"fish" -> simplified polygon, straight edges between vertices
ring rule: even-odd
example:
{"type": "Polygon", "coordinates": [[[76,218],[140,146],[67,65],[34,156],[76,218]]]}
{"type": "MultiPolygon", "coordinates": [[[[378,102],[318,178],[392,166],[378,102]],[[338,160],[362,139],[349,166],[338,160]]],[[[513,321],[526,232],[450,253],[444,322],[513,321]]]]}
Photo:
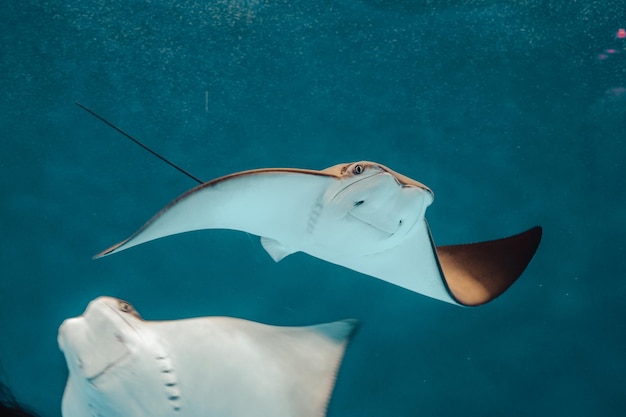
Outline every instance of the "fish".
{"type": "Polygon", "coordinates": [[[261,416],[284,417],[324,417],[334,384],[346,348],[359,323],[351,319],[318,325],[298,327],[273,326],[231,317],[203,317],[164,321],[145,321],[132,305],[120,299],[103,296],[91,301],[81,316],[67,319],[59,327],[58,344],[66,359],[69,374],[62,400],[62,417],[130,417],[135,416],[166,417],[240,417],[261,416]]]}
{"type": "Polygon", "coordinates": [[[318,258],[388,282],[426,296],[459,306],[478,306],[493,300],[509,288],[524,271],[536,252],[542,236],[542,227],[536,226],[516,235],[484,242],[436,247],[424,213],[434,200],[433,191],[425,185],[376,162],[361,161],[335,165],[320,171],[294,168],[265,168],[234,173],[199,185],[176,198],[127,239],[97,254],[94,258],[110,255],[152,240],[175,234],[204,229],[233,229],[260,236],[263,248],[277,262],[296,252],[303,252],[318,258]]]}

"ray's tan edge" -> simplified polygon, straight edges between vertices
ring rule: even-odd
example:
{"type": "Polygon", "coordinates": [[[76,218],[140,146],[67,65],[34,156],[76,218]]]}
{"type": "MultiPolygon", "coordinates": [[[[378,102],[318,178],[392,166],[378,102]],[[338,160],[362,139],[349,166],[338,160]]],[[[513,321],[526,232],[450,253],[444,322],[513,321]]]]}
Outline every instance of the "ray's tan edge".
{"type": "Polygon", "coordinates": [[[424,184],[397,172],[384,165],[370,161],[358,161],[360,162],[342,163],[326,168],[321,172],[330,174],[335,177],[339,178],[349,174],[354,175],[347,172],[347,168],[356,164],[361,164],[367,167],[377,167],[395,177],[398,183],[403,186],[416,187],[423,189],[433,194],[434,194],[432,190],[424,184]]]}
{"type": "Polygon", "coordinates": [[[411,178],[399,173],[383,165],[379,164],[377,165],[391,174],[397,179],[399,183],[405,186],[413,186],[424,189],[424,190],[428,191],[432,194],[434,194],[430,188],[424,184],[411,178]]]}

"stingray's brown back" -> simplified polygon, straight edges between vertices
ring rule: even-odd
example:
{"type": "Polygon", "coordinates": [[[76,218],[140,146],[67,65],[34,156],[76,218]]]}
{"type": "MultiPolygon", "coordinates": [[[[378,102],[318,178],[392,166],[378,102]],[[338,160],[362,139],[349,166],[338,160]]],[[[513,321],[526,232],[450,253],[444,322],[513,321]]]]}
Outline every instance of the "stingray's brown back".
{"type": "Polygon", "coordinates": [[[542,227],[535,227],[520,234],[501,239],[477,243],[437,247],[439,262],[449,289],[454,298],[461,304],[468,306],[475,306],[486,303],[497,297],[512,285],[523,272],[534,255],[539,245],[542,234],[542,227]]]}

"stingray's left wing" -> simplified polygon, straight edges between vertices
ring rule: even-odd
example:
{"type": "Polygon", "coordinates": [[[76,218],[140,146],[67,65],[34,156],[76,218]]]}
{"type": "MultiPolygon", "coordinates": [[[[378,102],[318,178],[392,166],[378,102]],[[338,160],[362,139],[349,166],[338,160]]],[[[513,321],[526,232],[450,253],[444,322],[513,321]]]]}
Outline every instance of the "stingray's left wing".
{"type": "Polygon", "coordinates": [[[113,254],[148,241],[171,235],[195,230],[220,228],[238,230],[261,236],[272,237],[277,233],[282,237],[290,233],[304,232],[312,209],[335,176],[327,172],[299,169],[277,168],[246,171],[233,174],[205,183],[187,192],[171,202],[129,238],[96,255],[95,258],[113,254]],[[302,230],[295,230],[294,225],[301,225],[302,230]]]}

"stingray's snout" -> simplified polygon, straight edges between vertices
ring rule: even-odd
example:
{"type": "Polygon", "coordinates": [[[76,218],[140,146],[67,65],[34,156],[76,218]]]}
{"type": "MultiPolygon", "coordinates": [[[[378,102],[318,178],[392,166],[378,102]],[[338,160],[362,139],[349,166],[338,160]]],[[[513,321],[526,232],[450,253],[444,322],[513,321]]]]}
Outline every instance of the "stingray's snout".
{"type": "Polygon", "coordinates": [[[425,202],[426,206],[430,206],[434,200],[434,192],[429,188],[425,186],[422,188],[421,186],[420,188],[425,196],[425,202]]]}
{"type": "Polygon", "coordinates": [[[80,318],[68,318],[63,321],[59,327],[58,332],[57,340],[59,348],[62,352],[66,352],[68,347],[69,347],[71,335],[75,333],[79,324],[80,318]]]}

